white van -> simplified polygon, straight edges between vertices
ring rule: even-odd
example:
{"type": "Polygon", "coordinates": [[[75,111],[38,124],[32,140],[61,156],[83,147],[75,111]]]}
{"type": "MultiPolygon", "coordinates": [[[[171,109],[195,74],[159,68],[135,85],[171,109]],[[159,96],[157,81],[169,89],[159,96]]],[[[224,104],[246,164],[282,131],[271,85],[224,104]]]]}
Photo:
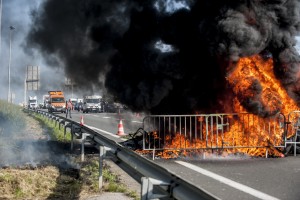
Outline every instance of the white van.
{"type": "Polygon", "coordinates": [[[101,101],[102,97],[98,95],[94,95],[90,96],[85,96],[83,100],[84,104],[83,105],[83,113],[94,112],[102,112],[101,105],[101,101]]]}

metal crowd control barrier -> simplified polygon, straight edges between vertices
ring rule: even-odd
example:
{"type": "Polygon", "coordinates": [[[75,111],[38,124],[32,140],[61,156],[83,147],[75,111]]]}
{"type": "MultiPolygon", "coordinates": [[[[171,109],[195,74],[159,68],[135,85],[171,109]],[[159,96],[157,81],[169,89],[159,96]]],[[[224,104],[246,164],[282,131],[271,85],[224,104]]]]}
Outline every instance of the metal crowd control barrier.
{"type": "Polygon", "coordinates": [[[280,113],[274,116],[266,118],[261,118],[255,115],[247,113],[234,113],[232,114],[222,114],[178,115],[154,115],[146,116],[143,121],[143,128],[146,133],[143,138],[143,149],[153,151],[155,155],[155,151],[168,150],[180,150],[184,151],[189,150],[208,150],[239,149],[245,148],[250,149],[265,148],[266,155],[269,147],[285,147],[284,141],[286,124],[285,116],[280,113]]]}

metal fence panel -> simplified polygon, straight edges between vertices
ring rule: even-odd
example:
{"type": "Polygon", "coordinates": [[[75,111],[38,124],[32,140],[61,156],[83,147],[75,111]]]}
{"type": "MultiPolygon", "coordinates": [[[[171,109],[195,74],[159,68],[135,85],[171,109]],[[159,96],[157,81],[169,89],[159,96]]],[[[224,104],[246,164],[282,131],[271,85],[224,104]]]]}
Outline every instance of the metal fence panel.
{"type": "Polygon", "coordinates": [[[245,148],[263,148],[271,146],[282,146],[285,132],[285,117],[280,113],[274,116],[266,118],[261,118],[255,115],[247,113],[237,113],[229,114],[212,114],[190,115],[154,115],[146,116],[143,121],[143,128],[148,134],[144,135],[143,142],[143,150],[164,150],[168,149],[181,150],[204,149],[245,148]]]}

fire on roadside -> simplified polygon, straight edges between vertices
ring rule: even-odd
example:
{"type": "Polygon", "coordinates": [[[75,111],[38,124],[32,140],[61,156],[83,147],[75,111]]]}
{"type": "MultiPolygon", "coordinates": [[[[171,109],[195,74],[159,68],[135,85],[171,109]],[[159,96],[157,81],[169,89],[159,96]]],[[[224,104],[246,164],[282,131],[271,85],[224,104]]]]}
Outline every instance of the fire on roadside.
{"type": "MultiPolygon", "coordinates": [[[[264,126],[264,123],[271,117],[279,113],[286,115],[290,112],[299,109],[296,103],[288,94],[280,82],[276,77],[274,73],[273,58],[265,58],[259,55],[241,58],[237,63],[235,67],[228,75],[226,79],[234,95],[232,98],[232,110],[227,112],[244,113],[250,112],[257,117],[243,118],[235,118],[229,130],[225,131],[223,135],[208,134],[206,139],[216,146],[222,146],[222,154],[226,155],[234,153],[240,153],[252,156],[264,157],[266,153],[275,157],[284,157],[281,151],[273,147],[281,144],[283,142],[282,131],[272,137],[265,129],[257,131],[256,125],[264,126]],[[226,144],[220,144],[220,141],[232,140],[232,138],[240,143],[235,145],[245,148],[226,148],[226,144]],[[245,124],[250,124],[246,129],[249,134],[237,134],[241,120],[245,124]],[[250,146],[260,146],[269,148],[247,148],[250,146]]],[[[171,158],[175,158],[179,156],[187,156],[190,152],[194,153],[200,150],[207,148],[207,141],[196,138],[190,138],[177,132],[171,137],[167,133],[163,139],[164,143],[164,150],[156,154],[156,156],[167,159],[171,158]]],[[[280,131],[280,124],[274,124],[273,125],[280,131]]],[[[155,133],[155,138],[159,137],[155,133]]],[[[200,116],[199,121],[203,120],[200,116]]],[[[206,128],[204,123],[203,129],[206,128]]],[[[229,107],[224,105],[224,108],[229,107]]]]}

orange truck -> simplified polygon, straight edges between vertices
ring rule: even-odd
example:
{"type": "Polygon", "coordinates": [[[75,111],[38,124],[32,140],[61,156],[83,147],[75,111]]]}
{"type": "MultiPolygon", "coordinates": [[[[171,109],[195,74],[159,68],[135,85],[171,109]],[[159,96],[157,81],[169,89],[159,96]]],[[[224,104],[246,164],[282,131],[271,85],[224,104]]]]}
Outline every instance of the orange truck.
{"type": "Polygon", "coordinates": [[[48,91],[49,96],[48,105],[48,112],[52,113],[53,112],[58,112],[65,113],[66,111],[66,103],[65,99],[64,94],[62,91],[48,91]]]}

